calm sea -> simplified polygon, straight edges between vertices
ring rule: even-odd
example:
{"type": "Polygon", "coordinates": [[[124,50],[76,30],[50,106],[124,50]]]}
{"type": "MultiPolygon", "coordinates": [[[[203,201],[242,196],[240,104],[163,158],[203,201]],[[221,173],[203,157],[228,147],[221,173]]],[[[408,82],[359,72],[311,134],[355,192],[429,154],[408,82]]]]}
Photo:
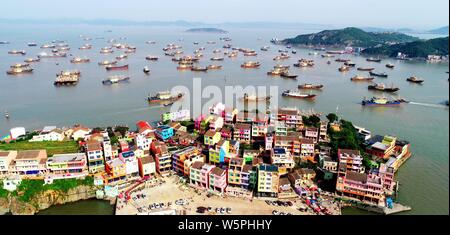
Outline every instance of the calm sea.
{"type": "MultiPolygon", "coordinates": [[[[301,58],[315,59],[315,68],[292,68],[291,71],[299,75],[299,81],[268,77],[266,73],[276,64],[272,59],[282,47],[270,45],[269,40],[274,37],[283,38],[314,32],[309,30],[239,29],[227,29],[233,46],[258,50],[257,58],[240,56],[234,59],[226,57],[221,71],[211,71],[207,73],[181,72],[176,70],[176,64],[163,54],[162,48],[169,43],[181,44],[186,54],[192,54],[199,46],[207,47],[200,65],[211,65],[212,49],[222,49],[223,43],[218,40],[222,35],[184,33],[185,28],[129,27],[118,27],[75,25],[66,26],[52,25],[0,25],[0,41],[11,41],[10,45],[0,45],[0,112],[9,111],[10,119],[0,118],[0,136],[7,135],[10,128],[22,126],[29,130],[41,128],[46,125],[67,126],[80,123],[90,126],[105,126],[117,124],[126,124],[133,127],[137,120],[157,121],[168,108],[149,106],[145,99],[148,94],[170,89],[178,85],[192,87],[192,77],[201,77],[203,86],[247,85],[278,86],[280,92],[287,89],[295,89],[299,83],[319,83],[326,86],[314,101],[304,101],[279,97],[280,106],[290,106],[305,110],[313,109],[324,113],[335,112],[338,106],[338,114],[356,125],[365,127],[375,134],[390,134],[411,142],[414,155],[402,167],[396,176],[400,183],[399,202],[414,207],[410,214],[448,214],[449,202],[449,147],[449,109],[441,103],[449,98],[448,63],[407,62],[386,59],[379,63],[367,63],[364,57],[345,55],[340,58],[349,58],[361,67],[374,67],[379,71],[389,73],[389,78],[376,78],[376,82],[398,86],[401,90],[396,95],[414,102],[397,108],[364,108],[359,104],[362,98],[381,94],[367,91],[367,83],[353,83],[348,79],[357,74],[356,70],[343,73],[336,71],[341,64],[333,61],[330,66],[326,64],[327,59],[309,55],[310,49],[297,49],[298,53],[282,63],[291,65],[301,58]],[[70,44],[72,56],[85,56],[91,58],[91,63],[75,65],[70,63],[68,59],[45,59],[31,66],[36,70],[31,75],[7,76],[5,72],[13,63],[22,62],[27,57],[33,57],[44,50],[37,47],[27,47],[27,42],[35,42],[40,45],[57,39],[65,40],[70,44]],[[123,62],[130,64],[130,71],[108,73],[96,63],[107,59],[112,60],[121,53],[117,51],[111,55],[100,55],[100,48],[108,45],[107,40],[112,38],[136,46],[138,51],[123,62]],[[76,87],[53,87],[56,73],[64,69],[80,69],[83,76],[76,87]],[[131,82],[112,86],[105,86],[100,82],[110,74],[122,74],[131,76],[131,82]],[[262,64],[261,69],[243,70],[239,65],[247,60],[259,60],[262,64]],[[423,85],[409,84],[405,79],[413,74],[426,80],[423,85]],[[7,52],[13,49],[28,51],[26,56],[11,56],[7,52]],[[79,52],[78,47],[86,43],[93,44],[93,50],[79,52]],[[156,62],[145,61],[145,55],[160,55],[160,60],[156,62]],[[144,75],[142,68],[147,65],[151,70],[151,76],[144,75]],[[258,51],[264,45],[272,46],[268,52],[258,51]],[[90,42],[82,41],[80,34],[92,38],[90,42]],[[393,63],[396,67],[392,70],[386,68],[385,63],[393,63]],[[154,45],[145,44],[147,40],[157,41],[154,45]],[[215,45],[206,44],[207,41],[217,41],[215,45]],[[201,45],[192,45],[195,40],[201,45]]],[[[55,209],[55,213],[75,213],[70,207],[78,204],[71,204],[61,209],[55,209]]],[[[112,213],[107,206],[98,206],[99,213],[112,213]]],[[[350,209],[344,213],[357,213],[350,209]]]]}

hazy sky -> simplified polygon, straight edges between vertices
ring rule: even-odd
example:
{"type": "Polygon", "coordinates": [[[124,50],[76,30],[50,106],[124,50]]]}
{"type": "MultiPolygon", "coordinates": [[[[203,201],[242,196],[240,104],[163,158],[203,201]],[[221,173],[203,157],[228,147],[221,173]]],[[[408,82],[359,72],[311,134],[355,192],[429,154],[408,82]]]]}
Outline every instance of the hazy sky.
{"type": "Polygon", "coordinates": [[[54,18],[113,19],[142,20],[161,20],[165,21],[176,20],[199,21],[209,23],[263,21],[313,23],[340,26],[365,26],[398,28],[405,27],[420,29],[434,28],[448,25],[449,17],[449,0],[443,0],[57,0],[1,0],[0,11],[0,18],[25,19],[23,18],[42,19],[54,18]]]}

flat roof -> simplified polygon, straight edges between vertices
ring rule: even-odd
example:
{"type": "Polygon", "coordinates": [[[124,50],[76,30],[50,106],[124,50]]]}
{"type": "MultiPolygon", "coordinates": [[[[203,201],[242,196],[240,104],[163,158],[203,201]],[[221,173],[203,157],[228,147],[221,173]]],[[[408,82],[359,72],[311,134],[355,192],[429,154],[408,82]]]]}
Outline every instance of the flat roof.
{"type": "Polygon", "coordinates": [[[46,161],[55,163],[70,162],[81,161],[86,159],[86,155],[83,153],[73,153],[69,154],[56,154],[49,158],[47,159],[49,160],[46,161]]]}
{"type": "Polygon", "coordinates": [[[17,155],[16,160],[26,160],[28,159],[33,160],[37,159],[40,155],[42,153],[46,156],[46,150],[29,150],[25,151],[19,151],[17,155]]]}

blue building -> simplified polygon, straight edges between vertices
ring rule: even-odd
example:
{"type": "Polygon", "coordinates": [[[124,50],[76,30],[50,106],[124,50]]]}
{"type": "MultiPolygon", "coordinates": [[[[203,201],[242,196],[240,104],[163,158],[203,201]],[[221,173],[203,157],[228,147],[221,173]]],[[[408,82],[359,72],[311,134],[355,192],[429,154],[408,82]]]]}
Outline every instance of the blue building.
{"type": "Polygon", "coordinates": [[[157,128],[155,133],[158,138],[164,141],[168,140],[169,139],[174,136],[174,129],[171,127],[166,125],[162,125],[157,128]]]}

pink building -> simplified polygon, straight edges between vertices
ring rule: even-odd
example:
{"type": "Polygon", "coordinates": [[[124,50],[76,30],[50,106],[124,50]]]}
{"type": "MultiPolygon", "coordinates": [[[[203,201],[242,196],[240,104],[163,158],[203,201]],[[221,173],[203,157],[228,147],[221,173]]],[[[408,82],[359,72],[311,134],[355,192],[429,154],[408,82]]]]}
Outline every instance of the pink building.
{"type": "Polygon", "coordinates": [[[208,189],[209,187],[209,176],[211,172],[215,167],[214,165],[205,164],[205,163],[198,161],[193,163],[190,169],[190,173],[189,175],[190,181],[190,185],[201,189],[208,189]]]}
{"type": "Polygon", "coordinates": [[[227,186],[227,171],[217,167],[214,167],[209,174],[209,191],[210,191],[214,193],[221,194],[225,193],[227,186]]]}

